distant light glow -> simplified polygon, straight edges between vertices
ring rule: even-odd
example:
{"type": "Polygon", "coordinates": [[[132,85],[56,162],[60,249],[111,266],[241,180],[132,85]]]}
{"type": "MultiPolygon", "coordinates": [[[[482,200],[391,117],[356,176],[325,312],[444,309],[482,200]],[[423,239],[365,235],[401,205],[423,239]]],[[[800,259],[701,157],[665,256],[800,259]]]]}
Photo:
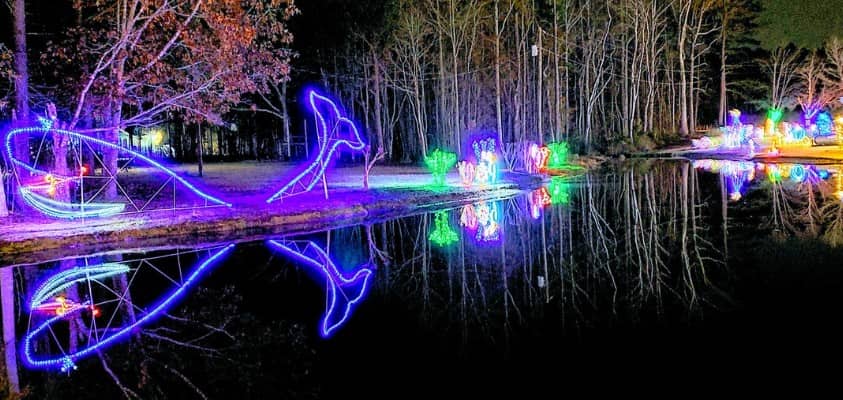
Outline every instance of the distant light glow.
{"type": "Polygon", "coordinates": [[[370,279],[374,274],[372,269],[367,265],[359,267],[348,277],[340,271],[324,250],[312,241],[274,240],[269,240],[268,244],[298,261],[320,273],[326,279],[327,287],[326,293],[327,299],[326,310],[320,325],[320,333],[322,337],[328,338],[347,321],[356,306],[366,295],[370,279]]]}

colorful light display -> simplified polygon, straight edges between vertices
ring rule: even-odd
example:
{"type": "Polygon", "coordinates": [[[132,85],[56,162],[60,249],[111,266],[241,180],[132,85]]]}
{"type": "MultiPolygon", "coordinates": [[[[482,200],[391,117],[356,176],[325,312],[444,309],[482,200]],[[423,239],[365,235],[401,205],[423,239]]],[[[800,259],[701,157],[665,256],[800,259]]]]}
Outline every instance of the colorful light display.
{"type": "Polygon", "coordinates": [[[478,140],[473,143],[473,147],[477,161],[475,169],[475,182],[480,185],[494,184],[497,179],[497,174],[498,170],[497,165],[496,140],[493,138],[485,138],[487,139],[478,140]]]}
{"type": "Polygon", "coordinates": [[[346,147],[353,151],[363,151],[366,145],[361,136],[357,126],[338,106],[334,101],[314,90],[307,91],[308,104],[316,120],[317,134],[319,142],[319,150],[314,157],[279,190],[267,199],[267,203],[308,192],[323,178],[332,158],[341,148],[346,147]]]}
{"type": "Polygon", "coordinates": [[[347,321],[357,304],[365,297],[373,270],[367,265],[359,267],[349,276],[341,272],[323,249],[311,241],[277,240],[268,240],[269,245],[316,271],[325,278],[327,287],[326,291],[327,301],[326,310],[320,325],[320,333],[322,337],[328,338],[347,321]]]}
{"type": "Polygon", "coordinates": [[[443,151],[436,149],[429,156],[425,157],[425,162],[432,174],[434,179],[434,186],[443,186],[445,183],[445,178],[448,171],[456,164],[457,158],[455,153],[443,151]]]}
{"type": "Polygon", "coordinates": [[[568,159],[568,144],[565,142],[555,142],[547,144],[547,146],[550,151],[550,157],[548,163],[548,167],[556,169],[561,168],[567,165],[568,159]]]}
{"type": "Polygon", "coordinates": [[[816,136],[835,136],[834,128],[834,124],[833,120],[831,116],[828,112],[823,111],[818,114],[816,118],[816,136]]]}
{"type": "Polygon", "coordinates": [[[448,213],[447,211],[440,211],[435,213],[434,218],[434,227],[429,236],[429,240],[433,243],[441,247],[444,247],[459,241],[459,237],[450,224],[448,213]]]}
{"type": "MultiPolygon", "coordinates": [[[[41,369],[60,368],[63,373],[77,368],[75,362],[113,345],[133,334],[141,326],[150,322],[159,317],[175,304],[188,292],[211,267],[233,248],[232,244],[214,251],[210,256],[201,261],[193,271],[184,278],[180,286],[172,292],[165,296],[163,301],[152,307],[133,322],[117,329],[104,330],[104,335],[93,335],[87,345],[81,346],[73,353],[62,351],[61,355],[44,356],[38,357],[38,349],[34,345],[34,339],[48,330],[52,333],[52,326],[61,322],[67,322],[85,310],[96,312],[96,308],[86,306],[74,308],[48,319],[34,328],[25,335],[22,342],[21,351],[22,359],[25,365],[33,369],[41,369]]],[[[61,279],[53,277],[40,286],[50,288],[45,293],[54,292],[57,287],[69,287],[61,279]]],[[[63,275],[63,279],[79,284],[80,272],[77,270],[71,273],[64,271],[57,275],[63,275]]],[[[30,309],[36,309],[30,301],[30,309]]]]}
{"type": "Polygon", "coordinates": [[[62,176],[30,166],[14,157],[13,148],[13,138],[18,135],[46,134],[63,135],[70,139],[127,153],[134,158],[147,163],[154,168],[164,173],[199,197],[211,203],[230,207],[231,204],[209,195],[201,191],[173,171],[142,154],[112,143],[72,131],[52,128],[52,121],[40,117],[41,127],[13,128],[5,134],[5,150],[8,158],[16,168],[37,176],[43,176],[45,181],[34,184],[21,182],[21,174],[17,173],[19,190],[24,201],[38,211],[52,217],[68,219],[90,217],[101,217],[113,215],[124,211],[126,205],[122,203],[75,203],[55,200],[48,197],[55,194],[56,185],[72,182],[81,184],[82,177],[87,173],[82,169],[79,176],[62,176]],[[47,196],[42,195],[37,191],[43,191],[47,196]]]}
{"type": "Polygon", "coordinates": [[[460,161],[457,165],[458,170],[460,175],[462,184],[466,188],[470,188],[475,180],[476,173],[476,169],[474,164],[468,161],[460,161]]]}
{"type": "Polygon", "coordinates": [[[40,284],[33,293],[30,299],[30,305],[31,309],[39,306],[49,299],[58,295],[67,288],[82,282],[98,281],[98,280],[125,273],[129,271],[129,266],[118,263],[104,263],[98,265],[83,267],[78,267],[66,270],[53,275],[40,284]]]}
{"type": "Polygon", "coordinates": [[[532,144],[529,149],[530,172],[535,173],[543,173],[547,171],[551,152],[550,148],[546,146],[540,146],[536,144],[532,144]]]}
{"type": "MultiPolygon", "coordinates": [[[[96,217],[105,217],[115,215],[125,210],[125,204],[119,203],[92,203],[84,204],[67,202],[54,200],[34,193],[32,189],[28,187],[20,186],[19,191],[23,200],[30,206],[45,215],[57,218],[70,219],[96,217]]],[[[56,193],[52,190],[47,193],[56,193]]]]}

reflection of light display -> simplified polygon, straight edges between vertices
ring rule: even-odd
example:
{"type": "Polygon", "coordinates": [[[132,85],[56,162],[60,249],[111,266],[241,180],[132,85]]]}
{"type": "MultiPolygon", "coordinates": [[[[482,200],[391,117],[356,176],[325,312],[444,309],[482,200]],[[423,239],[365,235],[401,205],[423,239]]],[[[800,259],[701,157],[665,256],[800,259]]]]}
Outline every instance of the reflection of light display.
{"type": "Polygon", "coordinates": [[[559,177],[554,177],[551,181],[547,186],[552,204],[567,204],[569,201],[570,184],[563,178],[559,177]]]}
{"type": "Polygon", "coordinates": [[[473,183],[476,175],[475,166],[474,164],[468,161],[462,161],[457,164],[458,169],[461,179],[462,184],[468,189],[473,183]]]}
{"type": "Polygon", "coordinates": [[[30,307],[36,307],[73,285],[82,282],[86,282],[95,281],[128,272],[130,268],[124,264],[116,263],[105,263],[99,265],[73,268],[58,273],[43,282],[33,293],[30,300],[30,307]]]}
{"type": "Polygon", "coordinates": [[[445,177],[448,171],[453,167],[456,162],[456,153],[442,151],[436,148],[429,156],[425,157],[425,163],[431,172],[434,178],[434,186],[441,186],[445,184],[445,177]]]}
{"type": "Polygon", "coordinates": [[[465,227],[468,229],[473,230],[477,229],[478,223],[477,216],[473,205],[466,205],[461,209],[460,222],[461,226],[465,227]]]}
{"type": "Polygon", "coordinates": [[[365,145],[354,122],[345,116],[335,102],[312,89],[307,96],[308,102],[316,120],[317,135],[319,142],[319,150],[313,159],[278,191],[267,199],[267,203],[310,191],[320,181],[329,165],[331,157],[339,150],[341,146],[346,146],[355,151],[360,151],[364,149],[365,145]]]}
{"type": "Polygon", "coordinates": [[[481,140],[475,141],[473,147],[477,161],[475,169],[475,182],[482,185],[487,184],[494,184],[497,179],[497,164],[496,143],[494,137],[481,140]]]}
{"type": "Polygon", "coordinates": [[[541,215],[544,208],[552,204],[552,200],[547,188],[543,187],[533,191],[528,195],[528,199],[530,207],[530,214],[533,219],[539,219],[541,215]]]}
{"type": "Polygon", "coordinates": [[[460,224],[464,227],[469,230],[475,231],[475,240],[478,242],[495,242],[500,240],[501,236],[501,228],[499,224],[499,214],[497,205],[492,202],[483,202],[473,205],[464,206],[461,213],[460,224]]]}
{"type": "Polygon", "coordinates": [[[45,134],[62,135],[71,140],[75,140],[98,146],[112,149],[130,154],[134,159],[142,160],[170,177],[204,200],[214,204],[230,206],[230,204],[202,192],[173,171],[142,154],[109,142],[75,132],[61,129],[52,129],[52,121],[40,117],[43,126],[11,129],[5,136],[5,148],[8,158],[15,166],[38,176],[45,176],[48,185],[37,185],[21,184],[19,191],[25,201],[35,209],[49,216],[61,218],[101,217],[115,214],[123,211],[125,204],[119,203],[76,203],[54,200],[34,192],[43,190],[48,195],[52,196],[55,192],[56,185],[66,183],[71,181],[81,183],[82,175],[86,174],[86,167],[81,171],[80,176],[58,176],[31,166],[15,158],[12,147],[13,138],[18,135],[45,134]]]}
{"type": "Polygon", "coordinates": [[[548,163],[549,168],[559,168],[563,167],[567,164],[568,154],[568,144],[565,142],[554,142],[547,145],[550,151],[550,159],[548,163]]]}
{"type": "MultiPolygon", "coordinates": [[[[80,348],[71,353],[62,351],[62,356],[37,357],[34,339],[47,330],[52,331],[52,326],[62,321],[68,322],[85,310],[97,311],[89,307],[77,307],[62,314],[48,319],[25,335],[22,345],[22,360],[28,367],[36,369],[60,368],[64,372],[77,368],[74,362],[117,343],[131,335],[141,326],[162,315],[182,297],[187,293],[188,289],[195,285],[204,273],[235,246],[232,244],[219,249],[201,262],[182,282],[175,290],[167,295],[164,300],[145,312],[143,316],[118,329],[110,330],[104,330],[105,334],[92,336],[88,345],[80,348]]],[[[51,283],[49,287],[60,287],[65,285],[52,277],[45,282],[56,281],[51,283]]],[[[73,281],[79,279],[78,272],[65,275],[65,279],[73,281]]]]}
{"type": "Polygon", "coordinates": [[[529,149],[529,155],[531,172],[538,173],[542,173],[547,171],[549,159],[551,154],[551,150],[546,146],[539,146],[536,144],[532,144],[529,149]]]}
{"type": "Polygon", "coordinates": [[[429,236],[429,240],[436,245],[444,247],[449,245],[458,241],[459,237],[450,225],[449,219],[447,211],[440,211],[434,214],[434,227],[429,236]]]}
{"type": "Polygon", "coordinates": [[[805,180],[807,174],[806,170],[801,164],[796,164],[790,167],[789,176],[792,181],[799,183],[805,180]]]}
{"type": "Polygon", "coordinates": [[[483,242],[487,242],[498,241],[500,238],[500,226],[498,222],[499,215],[497,204],[490,202],[484,202],[475,205],[475,212],[477,216],[478,225],[477,226],[476,240],[483,242]]]}
{"type": "Polygon", "coordinates": [[[54,301],[44,302],[37,306],[33,307],[32,311],[44,313],[51,315],[62,316],[68,313],[73,313],[81,308],[85,308],[91,311],[92,316],[98,317],[100,312],[99,309],[86,303],[81,304],[74,301],[63,296],[57,296],[54,301]]]}
{"type": "Polygon", "coordinates": [[[320,334],[327,339],[333,332],[344,324],[350,316],[356,304],[362,300],[366,293],[369,281],[373,274],[372,268],[360,267],[350,276],[341,273],[337,267],[324,250],[313,242],[309,241],[269,240],[270,245],[299,261],[318,272],[326,279],[327,287],[326,293],[327,299],[326,310],[320,328],[320,334]]]}
{"type": "Polygon", "coordinates": [[[831,116],[828,112],[823,111],[818,114],[816,118],[816,136],[830,136],[834,135],[834,125],[831,116]]]}

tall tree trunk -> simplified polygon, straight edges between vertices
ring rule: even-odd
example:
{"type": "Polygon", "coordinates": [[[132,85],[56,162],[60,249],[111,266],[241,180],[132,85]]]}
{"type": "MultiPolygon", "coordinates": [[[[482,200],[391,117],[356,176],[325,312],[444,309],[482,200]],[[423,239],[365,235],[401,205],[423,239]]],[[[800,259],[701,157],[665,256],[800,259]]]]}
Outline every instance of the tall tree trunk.
{"type": "Polygon", "coordinates": [[[197,129],[196,138],[197,144],[196,149],[196,153],[198,164],[198,176],[203,178],[203,137],[201,127],[201,123],[197,123],[197,129]]]}
{"type": "Polygon", "coordinates": [[[728,20],[729,13],[728,10],[728,0],[723,0],[723,13],[721,31],[721,54],[720,77],[720,89],[719,106],[718,121],[721,126],[726,126],[727,101],[727,96],[726,67],[727,59],[726,48],[728,20]]]}
{"type": "Polygon", "coordinates": [[[289,115],[287,105],[287,83],[286,81],[282,83],[281,98],[281,102],[283,121],[283,127],[284,135],[286,143],[286,156],[288,160],[291,159],[291,139],[291,132],[289,119],[289,115]]]}
{"type": "Polygon", "coordinates": [[[0,168],[0,218],[8,216],[8,209],[6,199],[4,176],[4,172],[2,168],[0,168]]]}
{"type": "Polygon", "coordinates": [[[503,147],[502,109],[501,98],[501,71],[500,46],[501,34],[499,8],[499,1],[496,0],[494,4],[495,18],[495,82],[496,114],[497,132],[499,145],[503,147]]]}
{"type": "Polygon", "coordinates": [[[9,388],[9,391],[13,393],[20,393],[20,388],[17,366],[17,357],[16,352],[17,348],[15,322],[14,270],[8,267],[0,269],[0,296],[2,303],[2,322],[6,371],[9,388]]]}
{"type": "Polygon", "coordinates": [[[374,72],[373,76],[374,80],[374,107],[375,121],[374,125],[379,146],[378,151],[384,150],[388,158],[391,152],[384,148],[384,140],[381,97],[381,78],[380,61],[375,49],[373,46],[371,49],[374,72]]]}
{"type": "MultiPolygon", "coordinates": [[[[14,0],[13,8],[15,49],[14,54],[15,116],[23,124],[28,124],[30,116],[28,84],[29,76],[28,69],[26,35],[25,10],[25,0],[14,0]]],[[[25,163],[30,163],[29,137],[27,134],[15,135],[14,145],[16,158],[25,163]]]]}

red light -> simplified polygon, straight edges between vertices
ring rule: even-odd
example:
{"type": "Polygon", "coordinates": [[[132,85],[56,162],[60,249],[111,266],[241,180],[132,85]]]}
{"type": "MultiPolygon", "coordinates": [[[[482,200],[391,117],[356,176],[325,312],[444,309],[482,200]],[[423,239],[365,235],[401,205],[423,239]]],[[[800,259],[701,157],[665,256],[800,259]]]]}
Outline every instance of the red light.
{"type": "Polygon", "coordinates": [[[82,165],[84,166],[81,166],[80,173],[82,175],[87,175],[89,170],[88,171],[88,167],[86,165],[82,165]]]}

